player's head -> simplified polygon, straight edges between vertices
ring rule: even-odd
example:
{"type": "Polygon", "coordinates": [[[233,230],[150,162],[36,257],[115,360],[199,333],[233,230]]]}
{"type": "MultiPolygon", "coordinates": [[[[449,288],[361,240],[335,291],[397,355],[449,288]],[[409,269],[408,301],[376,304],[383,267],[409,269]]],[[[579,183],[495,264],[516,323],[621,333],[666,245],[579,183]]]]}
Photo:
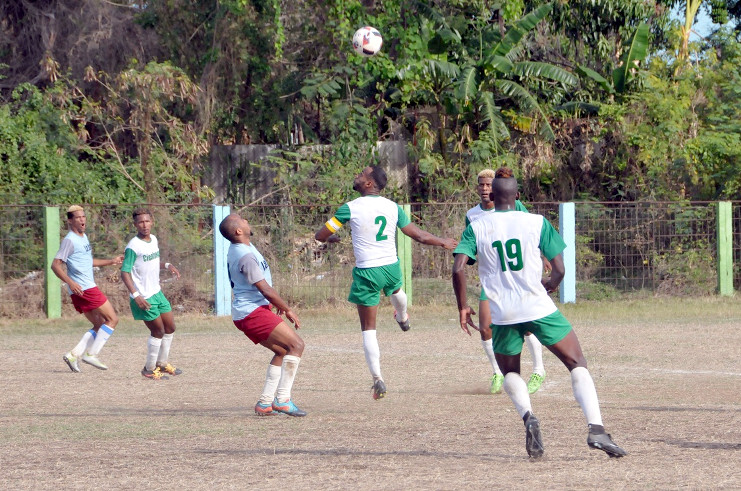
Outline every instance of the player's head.
{"type": "Polygon", "coordinates": [[[477,180],[477,192],[480,198],[482,204],[486,205],[491,202],[490,196],[492,183],[495,177],[495,172],[491,169],[484,169],[478,173],[477,180]]]}
{"type": "Polygon", "coordinates": [[[132,212],[132,216],[135,228],[136,228],[139,236],[145,238],[149,236],[151,231],[151,228],[153,224],[153,217],[151,211],[147,208],[139,207],[132,212]]]}
{"type": "Polygon", "coordinates": [[[78,234],[83,234],[85,230],[86,226],[86,216],[84,210],[81,206],[77,205],[71,205],[67,210],[67,214],[68,224],[69,228],[78,234]]]}
{"type": "Polygon", "coordinates": [[[228,240],[233,243],[249,243],[249,237],[252,235],[250,226],[247,220],[243,218],[237,213],[231,213],[220,223],[219,228],[220,233],[228,240]]]}
{"type": "Polygon", "coordinates": [[[353,184],[353,189],[364,195],[370,192],[379,192],[384,189],[387,183],[387,176],[384,170],[379,166],[368,166],[363,169],[356,177],[353,184]]]}
{"type": "Polygon", "coordinates": [[[497,176],[492,183],[492,188],[491,199],[494,203],[497,209],[515,209],[515,201],[519,196],[517,180],[513,177],[501,177],[497,176]]]}
{"type": "Polygon", "coordinates": [[[494,176],[496,178],[515,178],[514,173],[510,168],[504,167],[500,167],[495,171],[494,176]]]}

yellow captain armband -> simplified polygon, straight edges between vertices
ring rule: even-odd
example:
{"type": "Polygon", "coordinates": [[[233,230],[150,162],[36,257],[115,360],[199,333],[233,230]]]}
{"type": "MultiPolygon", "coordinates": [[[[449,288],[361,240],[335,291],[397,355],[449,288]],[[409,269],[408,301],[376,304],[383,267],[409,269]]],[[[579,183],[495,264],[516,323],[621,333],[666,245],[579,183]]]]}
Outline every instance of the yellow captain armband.
{"type": "Polygon", "coordinates": [[[336,233],[343,225],[340,221],[333,217],[325,223],[325,225],[332,233],[336,233]]]}

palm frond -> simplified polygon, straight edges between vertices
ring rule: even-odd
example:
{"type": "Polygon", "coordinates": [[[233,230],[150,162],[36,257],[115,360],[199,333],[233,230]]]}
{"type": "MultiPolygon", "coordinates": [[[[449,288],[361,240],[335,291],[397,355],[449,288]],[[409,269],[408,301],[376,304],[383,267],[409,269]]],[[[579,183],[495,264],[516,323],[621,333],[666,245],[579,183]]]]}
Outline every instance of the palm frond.
{"type": "Polygon", "coordinates": [[[576,85],[578,78],[572,73],[551,64],[540,62],[519,62],[514,64],[513,73],[523,78],[532,77],[537,77],[560,82],[566,85],[576,85]]]}
{"type": "Polygon", "coordinates": [[[531,30],[550,13],[553,7],[552,3],[548,3],[541,6],[524,16],[511,27],[509,29],[502,40],[494,46],[491,53],[503,56],[507,56],[514,46],[518,44],[525,35],[531,30]]]}
{"type": "Polygon", "coordinates": [[[646,23],[642,23],[637,28],[635,33],[628,46],[628,48],[621,59],[621,66],[613,71],[613,84],[616,92],[624,92],[628,83],[633,79],[632,71],[638,67],[638,62],[642,61],[646,57],[648,46],[649,27],[646,23]]]}
{"type": "Polygon", "coordinates": [[[545,114],[535,98],[528,90],[515,82],[507,80],[497,80],[495,83],[496,88],[504,95],[511,98],[516,101],[519,106],[526,112],[541,114],[542,122],[538,132],[541,137],[549,141],[555,140],[555,135],[551,127],[545,114]]]}

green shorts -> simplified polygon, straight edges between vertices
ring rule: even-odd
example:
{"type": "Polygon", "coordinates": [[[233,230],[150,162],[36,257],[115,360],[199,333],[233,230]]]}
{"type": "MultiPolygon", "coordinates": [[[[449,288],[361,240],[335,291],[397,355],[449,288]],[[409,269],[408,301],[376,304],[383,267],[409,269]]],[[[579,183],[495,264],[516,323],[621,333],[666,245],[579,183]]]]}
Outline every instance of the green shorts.
{"type": "Polygon", "coordinates": [[[150,310],[142,310],[136,303],[134,299],[130,299],[130,307],[135,320],[151,321],[157,318],[163,313],[171,312],[172,308],[171,305],[164,295],[162,291],[161,291],[146,299],[150,306],[150,310]]]}
{"type": "Polygon", "coordinates": [[[540,342],[546,346],[550,346],[564,339],[572,329],[572,326],[559,310],[541,319],[510,325],[491,325],[493,333],[493,344],[495,353],[507,355],[516,355],[521,353],[524,339],[525,333],[530,332],[535,335],[540,342]]]}
{"type": "Polygon", "coordinates": [[[353,268],[353,281],[348,299],[349,301],[358,305],[367,306],[377,306],[380,302],[380,293],[382,290],[387,297],[402,287],[403,283],[401,270],[399,260],[395,264],[368,268],[353,268]]]}

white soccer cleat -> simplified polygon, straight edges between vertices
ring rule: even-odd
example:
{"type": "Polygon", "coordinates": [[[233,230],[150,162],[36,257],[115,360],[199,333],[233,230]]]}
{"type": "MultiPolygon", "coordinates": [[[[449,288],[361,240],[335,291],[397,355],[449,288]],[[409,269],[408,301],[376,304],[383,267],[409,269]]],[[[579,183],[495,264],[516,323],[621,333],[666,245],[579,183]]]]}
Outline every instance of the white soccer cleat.
{"type": "Polygon", "coordinates": [[[89,353],[85,353],[81,358],[83,362],[84,362],[92,366],[101,370],[106,370],[109,368],[104,364],[94,355],[90,355],[89,353]]]}
{"type": "Polygon", "coordinates": [[[72,372],[76,372],[77,373],[81,372],[81,371],[79,367],[77,356],[76,358],[71,352],[69,352],[64,355],[63,354],[63,359],[67,364],[72,372]]]}

